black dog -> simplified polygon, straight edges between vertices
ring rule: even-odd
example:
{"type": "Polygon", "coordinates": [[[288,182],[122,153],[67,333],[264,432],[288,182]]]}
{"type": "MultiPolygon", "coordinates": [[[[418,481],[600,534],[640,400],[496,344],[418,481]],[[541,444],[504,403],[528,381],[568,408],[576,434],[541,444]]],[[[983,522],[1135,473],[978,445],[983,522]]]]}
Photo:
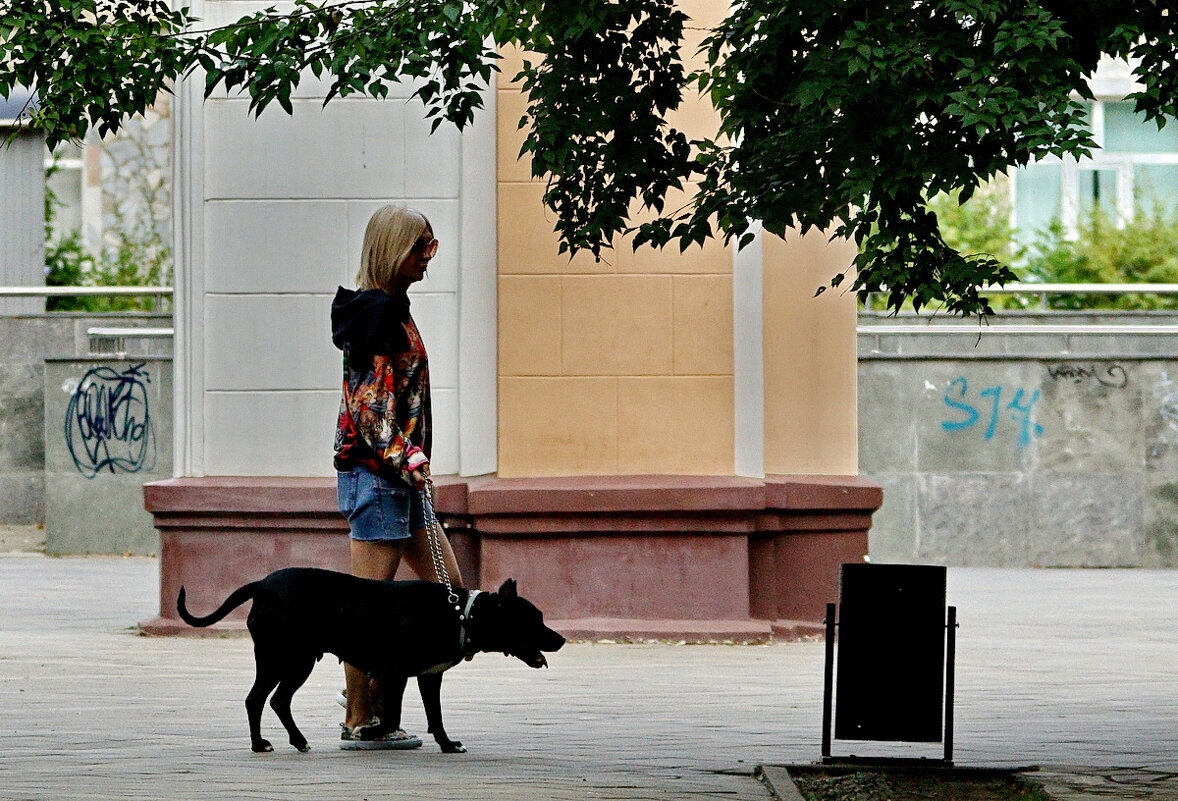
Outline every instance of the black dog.
{"type": "Polygon", "coordinates": [[[566,639],[544,625],[542,614],[533,604],[518,596],[514,579],[505,581],[496,594],[454,588],[458,601],[452,604],[443,585],[424,581],[375,581],[317,568],[288,568],[236,589],[213,614],[196,618],[185,609],[185,588],[180,589],[176,607],[183,621],[201,628],[215,623],[247,600],[254,600],[246,623],[255,644],[256,679],[245,701],[253,752],[273,751],[272,744],[260,736],[260,718],[266,698],[274,691],[269,703],[289,733],[290,743],[301,752],[310,748],[294,722],[290,706],[293,694],[302,686],[323,654],[328,652],[377,679],[392,708],[383,723],[399,728],[399,699],[409,676],[417,676],[430,732],[445,753],[463,751],[461,743],[449,739],[442,724],[440,701],[441,673],[476,652],[499,652],[516,657],[533,668],[548,666],[542,652],[560,650],[566,639]]]}

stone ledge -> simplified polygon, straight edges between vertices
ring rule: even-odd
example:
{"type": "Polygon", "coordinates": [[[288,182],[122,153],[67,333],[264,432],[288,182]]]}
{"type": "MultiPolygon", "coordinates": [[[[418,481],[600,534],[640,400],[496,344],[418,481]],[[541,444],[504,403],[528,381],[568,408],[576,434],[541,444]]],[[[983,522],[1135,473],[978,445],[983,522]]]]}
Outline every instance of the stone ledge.
{"type": "MultiPolygon", "coordinates": [[[[836,599],[838,565],[863,559],[872,515],[883,499],[878,485],[850,476],[770,476],[763,480],[718,476],[602,476],[529,479],[488,477],[436,479],[439,516],[447,522],[463,572],[471,586],[493,587],[508,577],[519,579],[522,593],[579,639],[683,639],[693,641],[813,638],[827,602],[836,599]]],[[[238,586],[286,565],[311,565],[347,570],[346,524],[336,510],[334,478],[207,477],[155,481],[144,488],[145,503],[161,533],[161,614],[142,628],[153,633],[194,633],[175,617],[175,595],[181,582],[188,585],[192,608],[214,606],[238,586]]],[[[240,628],[244,607],[211,634],[240,628]]]]}
{"type": "MultiPolygon", "coordinates": [[[[453,515],[498,516],[637,514],[688,512],[716,513],[762,511],[862,510],[870,514],[882,504],[882,489],[871,481],[855,476],[769,475],[764,480],[716,476],[628,475],[538,478],[515,478],[442,476],[434,479],[439,510],[453,515]]],[[[215,476],[167,479],[144,484],[145,507],[155,515],[206,513],[337,514],[335,483],[332,477],[281,477],[215,476]]]]}
{"type": "Polygon", "coordinates": [[[759,480],[731,477],[697,476],[627,475],[541,478],[496,478],[482,481],[469,488],[469,513],[473,515],[510,515],[645,512],[675,512],[763,509],[765,483],[759,480]]]}
{"type": "MultiPolygon", "coordinates": [[[[292,477],[208,476],[175,478],[150,482],[144,485],[144,500],[146,509],[156,516],[174,514],[194,515],[215,513],[225,515],[244,513],[251,515],[270,513],[283,515],[324,514],[338,517],[335,479],[331,477],[292,477]]],[[[434,479],[438,506],[453,514],[466,514],[468,479],[447,476],[434,479]]]]}
{"type": "Polygon", "coordinates": [[[879,485],[857,476],[824,476],[770,475],[765,478],[766,508],[772,509],[805,510],[857,509],[874,511],[881,506],[883,499],[882,489],[879,485]]]}

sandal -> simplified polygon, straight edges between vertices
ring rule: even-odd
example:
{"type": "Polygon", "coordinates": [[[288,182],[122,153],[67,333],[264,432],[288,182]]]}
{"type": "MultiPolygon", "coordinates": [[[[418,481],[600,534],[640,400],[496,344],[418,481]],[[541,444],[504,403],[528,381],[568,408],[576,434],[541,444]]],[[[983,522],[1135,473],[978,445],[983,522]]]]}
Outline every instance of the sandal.
{"type": "Polygon", "coordinates": [[[406,750],[422,747],[422,739],[399,729],[388,731],[384,730],[379,718],[373,718],[370,724],[354,727],[341,723],[341,736],[340,749],[345,750],[406,750]]]}

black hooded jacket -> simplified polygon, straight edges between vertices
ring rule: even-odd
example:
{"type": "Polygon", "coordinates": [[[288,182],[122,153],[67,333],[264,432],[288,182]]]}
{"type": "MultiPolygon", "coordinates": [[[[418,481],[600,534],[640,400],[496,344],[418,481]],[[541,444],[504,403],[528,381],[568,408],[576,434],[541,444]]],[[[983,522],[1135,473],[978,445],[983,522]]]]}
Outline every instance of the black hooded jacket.
{"type": "Polygon", "coordinates": [[[343,393],[335,441],[335,467],[345,472],[356,466],[411,486],[411,466],[423,458],[427,461],[431,450],[431,407],[427,353],[411,314],[407,295],[393,296],[379,290],[354,291],[340,287],[331,308],[332,342],[343,351],[343,393]]]}
{"type": "Polygon", "coordinates": [[[337,348],[349,351],[354,358],[362,354],[369,357],[375,354],[392,354],[405,351],[408,347],[408,339],[402,324],[410,321],[410,302],[407,295],[393,296],[381,290],[369,290],[357,291],[339,287],[331,307],[332,339],[337,348]]]}

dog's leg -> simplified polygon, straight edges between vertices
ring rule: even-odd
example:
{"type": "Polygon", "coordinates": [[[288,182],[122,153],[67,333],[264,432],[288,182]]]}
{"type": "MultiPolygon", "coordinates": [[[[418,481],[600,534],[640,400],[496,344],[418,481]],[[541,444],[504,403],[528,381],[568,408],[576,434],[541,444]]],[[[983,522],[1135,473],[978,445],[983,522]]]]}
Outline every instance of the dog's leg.
{"type": "Polygon", "coordinates": [[[279,663],[266,653],[255,647],[256,674],[254,683],[247,695],[245,703],[253,752],[273,752],[272,744],[260,735],[260,722],[266,699],[280,681],[279,663]]]}
{"type": "Polygon", "coordinates": [[[403,695],[407,682],[407,676],[384,675],[377,680],[377,696],[378,700],[375,706],[379,709],[378,713],[381,719],[383,729],[387,731],[393,731],[401,728],[402,707],[403,695]]]}
{"type": "Polygon", "coordinates": [[[305,682],[311,673],[315,663],[314,655],[301,656],[292,656],[286,664],[286,671],[281,680],[270,701],[270,705],[288,732],[290,744],[302,753],[310,750],[307,740],[297,727],[294,721],[290,706],[293,695],[305,682]]]}
{"type": "Polygon", "coordinates": [[[429,733],[433,735],[443,752],[448,753],[462,753],[466,751],[461,742],[450,740],[443,728],[440,698],[440,691],[443,673],[424,674],[417,676],[418,686],[426,714],[429,733]]]}

